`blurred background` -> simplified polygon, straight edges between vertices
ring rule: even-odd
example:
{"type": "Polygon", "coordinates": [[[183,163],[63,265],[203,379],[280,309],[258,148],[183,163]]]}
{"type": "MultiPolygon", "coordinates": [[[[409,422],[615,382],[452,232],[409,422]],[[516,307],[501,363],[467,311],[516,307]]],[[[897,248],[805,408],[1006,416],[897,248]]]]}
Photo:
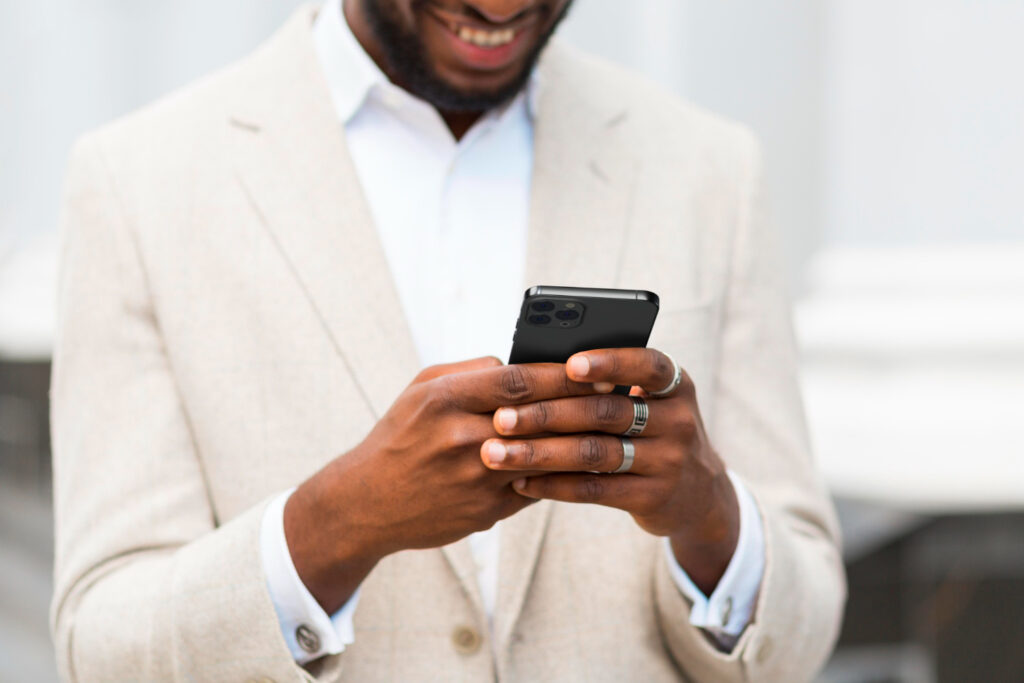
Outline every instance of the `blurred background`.
{"type": "MultiPolygon", "coordinates": [[[[797,330],[803,353],[802,379],[816,454],[840,509],[851,593],[840,645],[821,681],[1024,681],[1024,388],[1024,0],[642,0],[579,0],[561,32],[564,39],[645,73],[682,96],[754,127],[765,144],[774,218],[784,233],[797,330]]],[[[47,393],[55,298],[57,208],[66,155],[76,136],[243,55],[280,25],[299,2],[292,0],[4,0],[0,5],[0,461],[0,681],[56,680],[46,621],[52,564],[47,393]]]]}

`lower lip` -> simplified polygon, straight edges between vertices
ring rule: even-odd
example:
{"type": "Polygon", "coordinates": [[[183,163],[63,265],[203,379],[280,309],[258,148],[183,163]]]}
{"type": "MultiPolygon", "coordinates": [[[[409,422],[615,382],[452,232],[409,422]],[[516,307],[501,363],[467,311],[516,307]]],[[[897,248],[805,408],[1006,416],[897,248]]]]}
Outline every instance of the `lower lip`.
{"type": "Polygon", "coordinates": [[[517,31],[514,38],[508,43],[500,46],[488,47],[482,47],[462,40],[449,28],[445,25],[444,29],[454,53],[464,65],[472,69],[490,71],[499,70],[508,66],[520,56],[528,28],[524,27],[517,31]]]}

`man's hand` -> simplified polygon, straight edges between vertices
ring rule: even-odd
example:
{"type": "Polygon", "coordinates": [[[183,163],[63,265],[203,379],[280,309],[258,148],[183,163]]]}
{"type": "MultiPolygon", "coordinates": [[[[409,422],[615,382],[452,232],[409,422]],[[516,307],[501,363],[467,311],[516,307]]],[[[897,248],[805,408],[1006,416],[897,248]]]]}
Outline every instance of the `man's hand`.
{"type": "Polygon", "coordinates": [[[594,385],[569,380],[562,364],[505,365],[491,357],[427,368],[417,376],[358,446],[336,459],[297,488],[287,501],[284,513],[285,534],[292,560],[301,579],[328,614],[345,603],[376,563],[386,555],[405,549],[439,547],[486,528],[535,501],[516,494],[510,484],[521,472],[495,472],[485,467],[478,458],[482,442],[497,435],[492,425],[493,413],[498,406],[557,399],[595,393],[594,385]]]}
{"type": "Polygon", "coordinates": [[[653,398],[646,392],[663,390],[673,379],[675,368],[665,354],[649,348],[591,350],[571,356],[565,367],[569,380],[594,384],[603,393],[615,385],[633,386],[632,394],[648,399],[649,416],[644,431],[633,439],[636,457],[629,473],[611,474],[624,461],[620,437],[633,423],[633,401],[619,394],[553,398],[499,409],[494,416],[494,429],[502,436],[486,440],[481,449],[482,462],[495,471],[517,474],[515,489],[523,496],[611,506],[628,511],[642,528],[655,535],[670,537],[677,560],[706,595],[712,592],[728,565],[738,541],[739,512],[737,499],[722,462],[708,441],[700,416],[693,384],[684,371],[681,384],[666,398],[653,398]],[[553,474],[529,475],[539,469],[553,474]]]}

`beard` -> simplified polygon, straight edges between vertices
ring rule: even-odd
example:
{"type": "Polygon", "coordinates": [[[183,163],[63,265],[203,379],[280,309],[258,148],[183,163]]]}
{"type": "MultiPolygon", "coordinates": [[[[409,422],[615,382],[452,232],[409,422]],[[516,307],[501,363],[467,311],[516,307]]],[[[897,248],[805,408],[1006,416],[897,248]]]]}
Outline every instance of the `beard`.
{"type": "MultiPolygon", "coordinates": [[[[461,90],[448,83],[433,69],[416,28],[404,25],[400,15],[388,0],[367,0],[364,5],[366,18],[385,59],[389,76],[410,92],[442,111],[455,112],[482,112],[501,105],[510,100],[524,88],[543,49],[558,26],[567,14],[572,1],[565,5],[530,51],[520,71],[507,83],[496,89],[484,90],[461,90]]],[[[422,4],[423,0],[415,0],[414,6],[422,4]]]]}

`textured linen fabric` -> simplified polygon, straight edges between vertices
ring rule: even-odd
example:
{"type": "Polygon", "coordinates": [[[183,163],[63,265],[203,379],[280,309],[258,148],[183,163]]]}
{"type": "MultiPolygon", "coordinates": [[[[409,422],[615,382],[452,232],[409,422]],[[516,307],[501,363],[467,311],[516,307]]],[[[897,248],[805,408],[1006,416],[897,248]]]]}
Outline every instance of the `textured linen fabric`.
{"type": "Polygon", "coordinates": [[[381,561],[361,587],[352,646],[300,668],[282,638],[259,559],[259,532],[263,510],[275,493],[298,483],[359,442],[415,374],[419,360],[390,273],[314,54],[310,30],[316,11],[306,6],[253,56],[83,139],[72,153],[63,212],[59,318],[52,386],[56,530],[55,590],[51,618],[61,675],[67,680],[289,680],[718,681],[810,679],[825,660],[837,636],[845,590],[834,514],[810,456],[796,376],[795,347],[773,233],[761,219],[759,149],[748,131],[689,106],[639,78],[553,42],[538,67],[546,86],[538,103],[524,282],[651,289],[664,301],[650,344],[672,353],[694,379],[711,442],[755,498],[765,531],[765,572],[753,620],[729,654],[720,653],[690,621],[689,604],[672,579],[660,540],[640,530],[627,513],[600,506],[537,502],[503,523],[493,642],[467,653],[453,646],[452,634],[465,625],[484,633],[486,619],[467,539],[439,549],[399,552],[381,561]]]}
{"type": "MultiPolygon", "coordinates": [[[[535,73],[524,90],[507,105],[486,114],[457,142],[434,107],[390,83],[359,44],[343,17],[340,0],[332,0],[323,5],[313,26],[313,43],[358,176],[422,366],[488,355],[509,358],[511,312],[518,311],[525,265],[535,106],[541,86],[535,73]]],[[[291,560],[283,529],[284,500],[276,498],[264,516],[261,531],[261,554],[272,601],[285,639],[295,660],[302,663],[342,651],[354,638],[353,618],[359,591],[334,615],[328,616],[304,586],[291,560]],[[316,633],[319,648],[301,647],[295,634],[302,625],[316,633]]],[[[691,602],[690,624],[708,629],[722,648],[729,650],[749,621],[763,573],[763,530],[753,502],[740,479],[730,472],[741,509],[741,530],[733,559],[711,597],[705,596],[677,563],[666,538],[666,561],[677,584],[691,602]]],[[[489,529],[468,536],[490,630],[496,598],[501,521],[489,529]]]]}

